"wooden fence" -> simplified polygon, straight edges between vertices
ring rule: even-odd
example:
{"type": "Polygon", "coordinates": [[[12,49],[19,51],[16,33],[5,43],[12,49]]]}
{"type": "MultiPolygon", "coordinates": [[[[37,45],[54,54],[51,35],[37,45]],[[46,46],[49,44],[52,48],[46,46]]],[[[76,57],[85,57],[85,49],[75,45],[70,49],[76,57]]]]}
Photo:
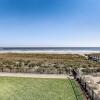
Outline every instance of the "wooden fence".
{"type": "Polygon", "coordinates": [[[84,79],[83,80],[80,74],[79,76],[79,73],[77,71],[73,70],[72,72],[74,77],[78,82],[85,93],[87,95],[89,95],[87,96],[91,99],[89,100],[100,100],[100,98],[94,91],[88,84],[84,79]]]}

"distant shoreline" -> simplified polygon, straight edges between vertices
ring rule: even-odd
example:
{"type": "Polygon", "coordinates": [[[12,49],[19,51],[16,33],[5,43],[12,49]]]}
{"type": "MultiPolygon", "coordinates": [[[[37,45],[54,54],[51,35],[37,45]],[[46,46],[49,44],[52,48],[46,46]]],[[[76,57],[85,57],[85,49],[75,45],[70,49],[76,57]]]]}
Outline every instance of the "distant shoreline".
{"type": "Polygon", "coordinates": [[[79,50],[71,51],[72,50],[66,51],[48,51],[50,50],[46,51],[45,50],[43,51],[44,50],[39,51],[41,50],[37,51],[23,51],[25,50],[21,51],[16,51],[18,50],[14,51],[13,50],[11,51],[0,51],[0,53],[27,53],[40,54],[80,54],[81,55],[95,53],[100,53],[100,51],[94,51],[90,50],[92,51],[79,50]]]}
{"type": "Polygon", "coordinates": [[[26,53],[41,54],[80,54],[81,55],[95,53],[100,53],[100,47],[0,47],[0,53],[26,53]]]}

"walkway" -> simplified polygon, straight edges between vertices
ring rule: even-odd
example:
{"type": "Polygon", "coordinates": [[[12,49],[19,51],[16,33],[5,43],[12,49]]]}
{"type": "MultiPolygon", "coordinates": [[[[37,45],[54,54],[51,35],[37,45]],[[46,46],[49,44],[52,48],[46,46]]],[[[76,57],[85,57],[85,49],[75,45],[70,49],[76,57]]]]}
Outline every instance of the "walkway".
{"type": "Polygon", "coordinates": [[[0,76],[14,77],[25,77],[38,78],[52,78],[63,79],[67,79],[67,75],[61,74],[62,75],[56,74],[39,74],[25,73],[10,73],[0,72],[0,76]]]}

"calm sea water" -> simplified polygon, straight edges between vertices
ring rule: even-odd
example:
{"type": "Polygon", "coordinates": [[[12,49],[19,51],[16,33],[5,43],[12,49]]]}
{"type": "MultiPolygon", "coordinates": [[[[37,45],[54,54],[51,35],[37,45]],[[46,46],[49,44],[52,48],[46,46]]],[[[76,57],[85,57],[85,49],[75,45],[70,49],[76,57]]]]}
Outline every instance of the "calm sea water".
{"type": "Polygon", "coordinates": [[[0,51],[100,51],[100,47],[0,47],[0,51]]]}

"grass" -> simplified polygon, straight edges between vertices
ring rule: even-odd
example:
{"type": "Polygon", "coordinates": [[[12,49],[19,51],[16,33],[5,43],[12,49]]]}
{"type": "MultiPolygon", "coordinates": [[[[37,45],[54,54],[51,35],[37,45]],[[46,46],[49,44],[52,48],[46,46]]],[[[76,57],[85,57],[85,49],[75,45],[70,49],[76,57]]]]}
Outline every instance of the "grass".
{"type": "Polygon", "coordinates": [[[70,81],[72,85],[73,90],[76,96],[76,99],[79,100],[84,100],[85,98],[85,96],[78,83],[74,80],[70,80],[70,81]]]}
{"type": "MultiPolygon", "coordinates": [[[[0,100],[77,100],[75,96],[74,92],[69,80],[61,79],[41,79],[35,78],[37,79],[31,78],[18,78],[12,77],[14,78],[10,77],[0,77],[0,100]]],[[[76,90],[77,92],[77,93],[81,92],[76,90]]],[[[80,100],[82,100],[81,98],[80,100]]]]}

